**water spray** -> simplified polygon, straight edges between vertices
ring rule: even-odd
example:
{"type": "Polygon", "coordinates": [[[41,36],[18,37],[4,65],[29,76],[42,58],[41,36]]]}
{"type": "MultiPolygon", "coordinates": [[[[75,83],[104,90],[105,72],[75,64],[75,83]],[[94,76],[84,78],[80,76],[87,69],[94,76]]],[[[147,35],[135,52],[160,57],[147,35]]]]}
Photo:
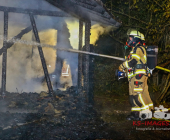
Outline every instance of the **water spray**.
{"type": "MultiPolygon", "coordinates": [[[[0,36],[0,40],[8,41],[6,42],[9,43],[19,43],[27,45],[28,45],[32,46],[30,45],[45,47],[52,48],[56,50],[65,51],[76,53],[80,53],[85,54],[97,56],[108,58],[114,59],[118,60],[125,61],[125,59],[120,57],[111,56],[107,55],[99,54],[86,51],[84,51],[73,49],[63,48],[59,48],[55,46],[41,43],[36,43],[38,42],[23,40],[17,39],[11,38],[13,39],[4,40],[3,36],[0,36]]],[[[0,49],[1,51],[2,49],[2,48],[0,49]]]]}
{"type": "MultiPolygon", "coordinates": [[[[86,51],[84,51],[73,49],[63,48],[59,48],[55,46],[41,43],[36,43],[38,42],[24,40],[16,39],[12,38],[12,39],[5,40],[3,36],[1,34],[0,39],[0,40],[7,41],[9,43],[19,43],[27,45],[28,45],[32,46],[30,45],[38,46],[38,45],[42,47],[46,47],[56,49],[54,50],[66,51],[76,53],[80,53],[84,54],[97,56],[102,57],[114,59],[122,61],[125,61],[126,59],[119,57],[112,56],[101,54],[94,53],[86,51]]],[[[166,71],[166,72],[170,72],[170,70],[164,68],[159,66],[156,66],[155,68],[166,71]]],[[[2,47],[0,50],[0,56],[2,53],[2,47]]]]}

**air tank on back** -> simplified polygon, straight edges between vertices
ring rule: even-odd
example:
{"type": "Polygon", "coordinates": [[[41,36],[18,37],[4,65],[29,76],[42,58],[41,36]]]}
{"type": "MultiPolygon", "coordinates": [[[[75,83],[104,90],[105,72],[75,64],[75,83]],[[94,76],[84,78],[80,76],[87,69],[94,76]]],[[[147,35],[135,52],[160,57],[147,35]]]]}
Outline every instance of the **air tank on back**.
{"type": "Polygon", "coordinates": [[[148,46],[146,50],[147,54],[147,67],[151,70],[152,70],[157,66],[157,62],[158,50],[158,46],[148,46]]]}

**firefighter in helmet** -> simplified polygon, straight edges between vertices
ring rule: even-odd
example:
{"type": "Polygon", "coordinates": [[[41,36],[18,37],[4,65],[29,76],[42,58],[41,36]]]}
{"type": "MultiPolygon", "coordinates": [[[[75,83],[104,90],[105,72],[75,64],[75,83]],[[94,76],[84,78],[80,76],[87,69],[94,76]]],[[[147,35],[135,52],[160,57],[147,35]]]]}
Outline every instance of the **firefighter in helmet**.
{"type": "Polygon", "coordinates": [[[70,66],[68,63],[68,61],[69,60],[65,59],[64,58],[63,65],[60,78],[60,84],[63,85],[63,88],[60,88],[60,90],[66,90],[67,88],[72,86],[73,85],[72,82],[72,78],[70,66]]]}
{"type": "Polygon", "coordinates": [[[127,45],[132,47],[132,50],[129,55],[125,62],[124,62],[119,66],[119,70],[122,71],[126,71],[128,76],[129,86],[129,93],[130,103],[132,107],[131,110],[131,114],[128,116],[127,117],[128,120],[138,120],[140,119],[139,114],[140,116],[140,111],[145,111],[147,112],[153,109],[153,103],[149,95],[147,81],[148,77],[147,70],[147,62],[146,51],[143,44],[144,44],[144,35],[139,32],[139,31],[133,29],[129,29],[131,30],[128,30],[127,34],[129,37],[127,44],[127,45]]]}

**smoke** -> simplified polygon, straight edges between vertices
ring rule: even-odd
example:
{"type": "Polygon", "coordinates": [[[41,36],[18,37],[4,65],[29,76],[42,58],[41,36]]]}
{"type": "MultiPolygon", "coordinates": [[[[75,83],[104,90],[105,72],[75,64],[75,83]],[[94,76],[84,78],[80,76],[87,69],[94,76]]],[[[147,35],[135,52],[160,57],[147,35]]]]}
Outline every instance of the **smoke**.
{"type": "MultiPolygon", "coordinates": [[[[47,91],[47,88],[45,84],[43,86],[41,83],[41,79],[44,75],[44,74],[37,46],[36,48],[35,46],[32,52],[32,47],[27,46],[23,47],[23,44],[16,43],[15,45],[9,49],[8,48],[7,63],[7,83],[6,88],[7,86],[7,91],[13,92],[16,91],[16,87],[19,91],[23,90],[25,92],[39,92],[43,90],[47,91]]],[[[50,48],[43,48],[43,50],[48,70],[49,74],[50,73],[54,72],[55,68],[56,51],[54,49],[50,48]]],[[[56,30],[50,30],[40,32],[39,36],[42,43],[46,43],[47,44],[52,45],[56,44],[56,30]]],[[[29,33],[25,35],[21,38],[27,40],[33,36],[32,32],[29,33]]],[[[13,26],[13,30],[15,31],[20,30],[16,28],[18,27],[13,26]]]]}
{"type": "MultiPolygon", "coordinates": [[[[7,52],[7,72],[6,87],[7,91],[12,92],[35,92],[46,91],[48,90],[46,84],[41,84],[42,79],[44,76],[44,74],[39,54],[38,49],[36,46],[22,45],[24,44],[15,43],[7,52]]],[[[51,17],[39,16],[35,16],[36,24],[37,22],[37,27],[39,31],[39,35],[41,43],[42,43],[55,46],[57,42],[57,30],[55,30],[55,27],[59,24],[56,22],[52,22],[58,20],[54,17],[51,21],[51,17]]],[[[9,39],[15,36],[21,32],[21,30],[31,25],[29,16],[27,15],[15,13],[9,13],[8,28],[8,39],[9,39]]],[[[35,9],[39,8],[37,2],[42,2],[42,0],[31,1],[19,0],[17,1],[1,0],[0,3],[1,6],[15,7],[26,8],[30,8],[35,9]]],[[[50,73],[54,72],[55,68],[56,56],[56,50],[55,50],[51,48],[43,48],[43,50],[47,66],[49,73],[50,73]]],[[[23,36],[22,38],[23,40],[32,41],[33,37],[33,35],[32,31],[23,36]]],[[[49,10],[49,4],[46,2],[43,2],[42,7],[47,10],[49,10]],[[45,3],[46,3],[48,7],[45,7],[45,3]]],[[[0,75],[3,75],[2,74],[2,54],[0,57],[0,75]]],[[[0,24],[3,25],[3,12],[0,12],[0,24]]],[[[4,36],[3,35],[3,26],[0,26],[0,35],[4,36]]],[[[0,47],[2,47],[3,42],[4,41],[0,40],[0,47]]],[[[50,9],[54,9],[52,5],[50,9]]],[[[0,85],[1,83],[1,76],[0,77],[0,85]]]]}
{"type": "MultiPolygon", "coordinates": [[[[74,49],[78,49],[79,39],[79,21],[76,19],[72,20],[74,19],[66,19],[66,23],[70,33],[70,37],[69,38],[71,46],[73,46],[74,49]]],[[[96,45],[95,44],[98,39],[100,35],[105,34],[106,34],[112,30],[114,30],[114,27],[112,26],[104,26],[98,23],[94,22],[92,22],[91,31],[90,40],[90,44],[96,45]]],[[[85,24],[83,27],[83,38],[85,37],[85,24]]],[[[85,45],[85,41],[83,40],[83,46],[85,45]]]]}
{"type": "Polygon", "coordinates": [[[96,45],[95,44],[97,40],[98,40],[99,36],[103,34],[107,34],[109,31],[113,30],[113,27],[111,26],[104,26],[99,24],[95,24],[93,25],[92,25],[91,29],[90,44],[96,45]]]}
{"type": "Polygon", "coordinates": [[[74,19],[66,19],[67,28],[68,28],[70,35],[69,39],[70,41],[71,46],[75,49],[78,49],[79,37],[79,21],[78,20],[73,18],[74,19]]]}
{"type": "MultiPolygon", "coordinates": [[[[79,21],[76,19],[72,18],[68,18],[67,20],[66,18],[66,24],[65,28],[66,32],[62,36],[64,38],[67,40],[68,38],[66,38],[63,36],[68,36],[69,38],[69,40],[70,44],[74,49],[78,49],[79,39],[79,21]],[[66,33],[67,32],[69,32],[68,34],[70,35],[66,35],[66,33]]],[[[92,22],[91,31],[90,40],[90,44],[96,45],[95,44],[98,39],[100,35],[107,33],[113,29],[113,27],[109,26],[103,26],[95,22],[92,22]]],[[[77,85],[77,77],[78,59],[78,54],[65,52],[66,53],[65,56],[62,52],[62,57],[67,58],[72,67],[71,66],[72,75],[74,76],[73,81],[73,85],[77,85]],[[67,57],[70,56],[69,58],[67,57]]],[[[83,25],[83,47],[85,44],[85,25],[83,25]]],[[[67,46],[68,46],[69,49],[69,46],[62,42],[62,45],[67,46]]]]}
{"type": "MultiPolygon", "coordinates": [[[[56,65],[56,69],[55,73],[56,77],[55,81],[58,83],[59,83],[60,79],[59,78],[61,74],[61,69],[63,65],[62,64],[64,59],[66,59],[67,62],[70,66],[72,76],[73,84],[74,85],[78,84],[77,83],[76,75],[75,71],[78,65],[78,54],[64,51],[57,51],[57,60],[58,58],[56,65]]],[[[77,48],[77,46],[75,46],[75,43],[78,42],[78,39],[74,40],[71,39],[73,39],[73,35],[68,28],[67,19],[65,19],[60,21],[62,25],[60,29],[58,30],[57,41],[57,47],[60,48],[77,48]]],[[[71,31],[73,31],[72,29],[71,31]]],[[[58,86],[60,85],[56,85],[58,86]]]]}
{"type": "MultiPolygon", "coordinates": [[[[7,57],[7,84],[6,82],[7,91],[12,92],[18,91],[21,92],[35,92],[46,91],[48,90],[46,84],[41,84],[44,77],[44,74],[42,66],[41,61],[37,47],[33,45],[25,45],[16,43],[8,50],[7,57]]],[[[74,18],[51,17],[45,16],[35,16],[35,19],[41,43],[56,46],[60,48],[71,48],[78,49],[78,45],[79,41],[78,37],[79,35],[79,21],[74,18]]],[[[56,57],[62,59],[66,59],[70,65],[72,74],[73,85],[77,85],[77,76],[78,58],[78,54],[74,53],[67,52],[61,51],[57,51],[51,48],[43,48],[43,50],[48,70],[49,74],[55,74],[59,77],[61,73],[61,67],[56,64],[56,57]]],[[[14,13],[9,13],[8,35],[8,39],[13,37],[20,33],[22,29],[26,28],[31,25],[29,15],[14,13]]],[[[53,6],[42,0],[29,0],[31,1],[23,0],[16,0],[15,2],[10,0],[1,0],[0,3],[1,6],[15,7],[37,9],[61,11],[59,9],[53,6]]],[[[90,44],[95,44],[95,43],[100,35],[110,30],[108,27],[105,27],[95,23],[92,23],[90,40],[90,44]]],[[[35,41],[34,35],[31,30],[28,34],[23,35],[22,39],[29,41],[35,41]]],[[[0,24],[3,25],[3,12],[0,12],[0,24]]],[[[0,73],[2,76],[2,56],[0,56],[0,73]]],[[[85,28],[83,25],[83,44],[84,46],[85,28]]],[[[0,35],[4,36],[3,35],[3,26],[0,26],[0,35]]],[[[0,47],[2,47],[3,43],[0,39],[0,47]]],[[[0,85],[1,83],[1,76],[0,78],[0,85]]]]}

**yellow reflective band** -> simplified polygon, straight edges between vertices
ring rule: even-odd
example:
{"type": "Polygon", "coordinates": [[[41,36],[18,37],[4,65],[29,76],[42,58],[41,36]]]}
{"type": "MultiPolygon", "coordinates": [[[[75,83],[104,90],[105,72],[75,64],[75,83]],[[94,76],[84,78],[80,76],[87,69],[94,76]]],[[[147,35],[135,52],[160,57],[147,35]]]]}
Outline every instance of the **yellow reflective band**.
{"type": "Polygon", "coordinates": [[[128,74],[128,78],[130,78],[136,75],[132,73],[133,74],[128,74]]]}
{"type": "Polygon", "coordinates": [[[132,54],[134,52],[132,51],[129,53],[132,54]]]}
{"type": "Polygon", "coordinates": [[[131,73],[128,73],[128,78],[130,78],[138,74],[145,73],[146,73],[146,70],[142,69],[144,70],[137,70],[134,75],[133,73],[129,74],[131,73]]]}
{"type": "Polygon", "coordinates": [[[127,68],[129,68],[128,63],[126,60],[125,64],[127,68]]]}
{"type": "Polygon", "coordinates": [[[135,74],[146,73],[146,70],[142,69],[144,70],[137,70],[135,73],[135,74]]]}
{"type": "Polygon", "coordinates": [[[134,107],[130,110],[133,111],[140,111],[142,109],[138,107],[134,107]]]}
{"type": "Polygon", "coordinates": [[[68,70],[69,68],[69,64],[67,67],[67,70],[63,72],[62,71],[62,76],[69,76],[68,70]]]}
{"type": "Polygon", "coordinates": [[[136,54],[132,54],[132,57],[137,58],[139,61],[140,57],[140,56],[136,54]]]}
{"type": "Polygon", "coordinates": [[[147,59],[145,54],[144,57],[145,63],[147,59]]]}
{"type": "Polygon", "coordinates": [[[143,91],[143,89],[141,88],[134,88],[134,91],[143,91]]]}
{"type": "Polygon", "coordinates": [[[147,106],[142,107],[141,110],[144,110],[149,109],[149,106],[145,105],[147,106]]]}
{"type": "Polygon", "coordinates": [[[153,106],[153,103],[150,103],[149,106],[153,106]]]}
{"type": "MultiPolygon", "coordinates": [[[[144,107],[145,106],[146,106],[144,102],[141,94],[139,94],[139,97],[144,107]]],[[[143,90],[143,89],[142,88],[142,90],[143,90]]]]}

